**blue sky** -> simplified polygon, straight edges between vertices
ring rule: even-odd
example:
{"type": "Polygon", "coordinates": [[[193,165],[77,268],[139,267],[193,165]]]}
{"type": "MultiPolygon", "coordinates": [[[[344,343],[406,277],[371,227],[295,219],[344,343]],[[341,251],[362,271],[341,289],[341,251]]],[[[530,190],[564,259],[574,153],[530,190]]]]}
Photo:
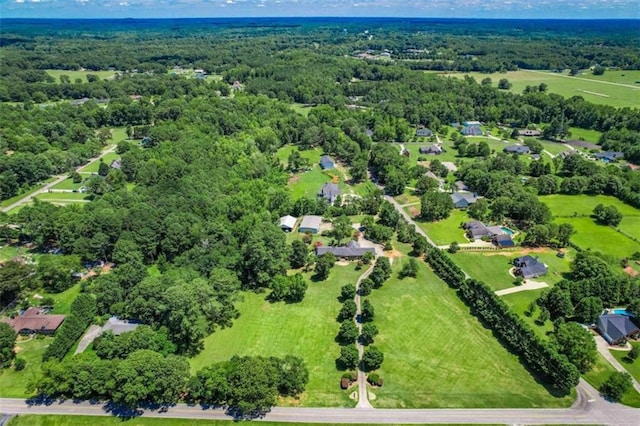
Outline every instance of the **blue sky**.
{"type": "Polygon", "coordinates": [[[217,17],[300,16],[371,16],[513,18],[625,18],[640,19],[640,0],[0,0],[0,17],[62,18],[111,18],[217,17]]]}

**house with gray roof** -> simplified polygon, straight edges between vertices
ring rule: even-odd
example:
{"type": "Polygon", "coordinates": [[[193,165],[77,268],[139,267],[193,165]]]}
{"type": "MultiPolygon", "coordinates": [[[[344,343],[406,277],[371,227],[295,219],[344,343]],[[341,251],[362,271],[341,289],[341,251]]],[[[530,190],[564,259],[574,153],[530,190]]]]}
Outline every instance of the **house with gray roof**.
{"type": "Polygon", "coordinates": [[[329,246],[323,247],[321,246],[316,248],[316,254],[320,256],[326,253],[333,253],[336,257],[340,258],[349,259],[361,258],[368,252],[375,254],[375,249],[371,247],[364,248],[359,246],[359,244],[355,241],[351,240],[346,246],[339,247],[329,246]]]}
{"type": "Polygon", "coordinates": [[[599,316],[596,325],[598,330],[604,339],[611,345],[624,344],[629,338],[640,339],[640,328],[633,322],[629,316],[616,314],[604,314],[599,316]]]}
{"type": "Polygon", "coordinates": [[[429,137],[433,135],[432,131],[430,129],[424,128],[418,128],[416,131],[416,136],[421,137],[429,137]]]}
{"type": "Polygon", "coordinates": [[[540,130],[530,129],[518,129],[518,132],[519,136],[534,137],[538,137],[542,135],[542,133],[540,130]]]}
{"type": "Polygon", "coordinates": [[[515,268],[515,275],[521,275],[524,279],[534,278],[546,275],[548,271],[548,269],[546,265],[538,260],[538,257],[533,257],[529,255],[525,255],[514,259],[513,264],[515,268]]]}
{"type": "Polygon", "coordinates": [[[316,234],[319,232],[322,221],[322,216],[317,216],[309,215],[307,216],[303,216],[297,232],[304,233],[309,233],[316,234]]]}
{"type": "Polygon", "coordinates": [[[109,330],[116,336],[121,334],[135,330],[141,323],[137,321],[127,320],[122,320],[112,315],[106,323],[102,328],[102,333],[109,330]]]}
{"type": "Polygon", "coordinates": [[[439,145],[430,145],[428,146],[424,146],[419,148],[419,152],[422,154],[436,155],[440,155],[446,151],[439,145]]]}
{"type": "Polygon", "coordinates": [[[603,151],[605,152],[601,152],[593,154],[593,157],[602,161],[606,163],[616,162],[618,160],[624,159],[624,154],[625,153],[621,152],[603,151]]]}
{"type": "Polygon", "coordinates": [[[463,209],[468,208],[472,204],[473,204],[480,198],[474,193],[461,191],[457,191],[451,194],[455,209],[456,208],[463,209]]]}
{"type": "Polygon", "coordinates": [[[322,198],[326,200],[329,204],[333,204],[337,198],[342,193],[337,184],[331,183],[325,183],[322,188],[317,195],[322,198]]]}
{"type": "Polygon", "coordinates": [[[462,181],[456,181],[455,184],[456,188],[460,191],[468,191],[469,189],[467,185],[462,181]]]}
{"type": "Polygon", "coordinates": [[[529,147],[525,145],[511,145],[506,147],[502,150],[506,153],[511,154],[516,154],[520,155],[529,154],[531,151],[529,147]]]}

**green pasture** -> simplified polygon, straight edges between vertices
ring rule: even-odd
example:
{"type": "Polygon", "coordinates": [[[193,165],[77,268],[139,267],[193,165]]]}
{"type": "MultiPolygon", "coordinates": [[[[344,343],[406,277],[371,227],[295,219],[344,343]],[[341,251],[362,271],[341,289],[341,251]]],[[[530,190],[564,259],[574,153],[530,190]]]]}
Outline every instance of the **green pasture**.
{"type": "Polygon", "coordinates": [[[609,82],[628,85],[640,88],[640,70],[618,70],[614,71],[610,70],[606,70],[604,74],[600,75],[594,75],[590,72],[586,72],[579,76],[580,78],[584,78],[600,82],[609,82]]]}
{"type": "MultiPolygon", "coordinates": [[[[602,134],[601,132],[595,130],[589,129],[585,129],[574,127],[569,127],[570,137],[566,138],[568,139],[576,140],[574,139],[582,140],[593,143],[597,144],[602,134]]],[[[638,96],[640,96],[640,92],[638,92],[638,96]]]]}
{"type": "Polygon", "coordinates": [[[582,248],[600,252],[620,258],[624,258],[629,256],[635,252],[640,251],[640,242],[634,240],[609,226],[597,224],[592,218],[586,217],[579,217],[575,218],[563,218],[554,220],[557,223],[571,223],[575,229],[575,233],[571,238],[572,242],[582,248]]]}
{"type": "MultiPolygon", "coordinates": [[[[629,373],[633,377],[640,382],[640,360],[636,359],[634,362],[630,362],[625,358],[629,351],[610,350],[611,353],[629,373]]],[[[640,347],[640,342],[631,342],[631,345],[635,347],[640,347]]]]}
{"type": "Polygon", "coordinates": [[[479,82],[488,77],[492,79],[492,86],[497,87],[499,80],[505,78],[512,84],[511,93],[522,93],[526,86],[536,86],[544,82],[548,87],[548,92],[558,94],[567,98],[575,96],[581,96],[586,100],[595,104],[608,105],[616,107],[638,107],[638,96],[640,96],[640,84],[622,85],[617,82],[611,83],[591,75],[568,76],[568,72],[560,73],[554,73],[547,71],[520,70],[503,73],[484,74],[480,73],[446,73],[441,75],[462,79],[465,75],[469,75],[479,82]]]}
{"type": "Polygon", "coordinates": [[[462,269],[473,278],[484,282],[494,291],[513,287],[515,279],[509,274],[509,270],[512,266],[511,261],[519,255],[515,252],[466,252],[460,251],[450,256],[452,260],[462,269]]]}
{"type": "Polygon", "coordinates": [[[114,152],[110,152],[102,157],[102,159],[94,162],[91,164],[80,169],[79,172],[84,172],[97,173],[98,171],[101,160],[107,164],[108,166],[114,160],[120,158],[120,155],[114,152]]]}
{"type": "MultiPolygon", "coordinates": [[[[590,371],[582,375],[587,382],[597,389],[607,380],[611,373],[616,371],[606,359],[602,355],[598,354],[596,363],[590,371]]],[[[640,394],[632,388],[629,392],[624,395],[621,401],[623,404],[638,408],[640,408],[640,394]]]]}
{"type": "Polygon", "coordinates": [[[27,392],[27,388],[31,382],[39,376],[42,362],[42,357],[47,346],[53,341],[53,337],[45,337],[43,336],[34,338],[22,336],[18,338],[16,345],[18,351],[17,356],[26,360],[26,367],[21,371],[15,371],[12,367],[6,369],[0,370],[0,397],[7,398],[25,398],[33,394],[33,392],[27,392]]]}
{"type": "Polygon", "coordinates": [[[356,403],[348,398],[348,391],[342,391],[339,386],[341,374],[336,368],[335,359],[339,357],[340,348],[334,341],[339,328],[336,318],[341,306],[338,299],[341,287],[348,283],[354,284],[364,270],[356,270],[354,263],[347,266],[334,266],[328,280],[323,282],[308,281],[309,287],[303,301],[297,304],[271,303],[265,300],[268,293],[244,293],[244,300],[236,305],[241,314],[232,327],[216,331],[205,339],[203,351],[190,360],[192,373],[214,362],[226,360],[235,355],[283,356],[289,354],[301,357],[305,360],[310,376],[306,391],[299,400],[286,400],[284,404],[310,406],[352,406],[356,403]]]}
{"type": "Polygon", "coordinates": [[[537,290],[525,291],[499,296],[510,308],[514,312],[519,315],[522,320],[531,327],[538,336],[547,339],[547,333],[552,332],[554,327],[552,322],[548,321],[542,326],[538,326],[535,321],[539,314],[540,311],[538,307],[531,316],[524,315],[531,302],[536,300],[544,291],[548,291],[548,289],[539,289],[537,290]]]}
{"type": "MultiPolygon", "coordinates": [[[[460,226],[461,223],[472,220],[464,210],[455,209],[451,212],[450,216],[446,219],[434,222],[428,222],[419,218],[415,219],[416,224],[432,239],[435,244],[440,245],[448,245],[453,242],[464,243],[470,242],[465,236],[465,232],[460,226]]],[[[413,207],[420,210],[420,204],[413,207]]],[[[405,208],[405,211],[409,212],[409,208],[405,208]]]]}
{"type": "MultiPolygon", "coordinates": [[[[545,150],[554,155],[558,155],[562,153],[563,152],[571,150],[565,146],[565,145],[561,143],[553,142],[541,139],[537,139],[542,145],[544,150],[545,150]]],[[[527,140],[526,138],[525,141],[527,140]]]]}
{"type": "Polygon", "coordinates": [[[53,186],[52,189],[69,190],[78,190],[83,185],[82,182],[78,183],[74,183],[72,179],[68,178],[53,186]]]}
{"type": "MultiPolygon", "coordinates": [[[[377,396],[371,403],[377,408],[462,407],[555,407],[570,406],[572,397],[557,398],[553,396],[527,372],[515,355],[509,353],[481,323],[473,316],[452,290],[431,272],[424,262],[419,262],[419,270],[417,278],[398,279],[397,274],[404,259],[396,258],[394,262],[394,275],[381,289],[375,290],[370,297],[377,314],[375,322],[380,332],[373,343],[384,352],[385,360],[379,372],[384,381],[384,387],[370,390],[377,396]]],[[[399,246],[402,251],[408,251],[406,247],[399,246]]]]}
{"type": "Polygon", "coordinates": [[[599,204],[607,206],[611,205],[615,207],[625,216],[636,216],[640,217],[640,210],[626,204],[612,196],[600,195],[595,196],[585,195],[565,195],[555,194],[539,197],[541,201],[547,205],[551,210],[552,214],[557,217],[589,216],[593,213],[593,209],[599,204]]]}
{"type": "Polygon", "coordinates": [[[86,76],[89,74],[97,75],[101,80],[114,78],[116,71],[91,71],[69,70],[46,70],[46,73],[55,79],[57,83],[61,83],[60,77],[63,75],[67,75],[70,79],[73,84],[77,78],[81,79],[83,83],[87,82],[86,76]]]}

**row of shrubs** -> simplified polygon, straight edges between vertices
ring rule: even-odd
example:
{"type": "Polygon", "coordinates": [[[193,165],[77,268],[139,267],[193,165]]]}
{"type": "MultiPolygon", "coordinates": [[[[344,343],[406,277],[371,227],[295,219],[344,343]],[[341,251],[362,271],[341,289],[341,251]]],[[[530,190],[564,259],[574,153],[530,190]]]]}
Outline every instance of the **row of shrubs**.
{"type": "Polygon", "coordinates": [[[580,376],[578,370],[568,359],[565,355],[560,354],[546,342],[539,338],[531,328],[526,324],[484,283],[470,279],[466,280],[463,271],[442,251],[436,248],[431,248],[424,257],[436,274],[452,287],[458,289],[458,294],[462,301],[470,307],[473,314],[490,327],[504,345],[519,355],[530,369],[537,375],[543,378],[555,388],[562,391],[568,391],[578,384],[580,376]]]}
{"type": "Polygon", "coordinates": [[[62,360],[69,350],[81,336],[97,314],[96,302],[92,296],[87,294],[80,294],[73,302],[70,309],[70,314],[66,318],[60,329],[56,334],[54,341],[48,346],[43,356],[43,361],[47,361],[53,359],[62,360]]]}

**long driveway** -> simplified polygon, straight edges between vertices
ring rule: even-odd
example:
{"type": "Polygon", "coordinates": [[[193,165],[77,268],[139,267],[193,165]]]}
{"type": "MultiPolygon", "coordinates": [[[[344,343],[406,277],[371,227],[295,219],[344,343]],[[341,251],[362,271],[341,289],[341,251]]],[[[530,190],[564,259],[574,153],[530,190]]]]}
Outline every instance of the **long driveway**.
{"type": "MultiPolygon", "coordinates": [[[[35,196],[47,192],[54,186],[60,183],[65,180],[68,176],[68,174],[56,176],[54,181],[48,183],[38,190],[32,193],[26,195],[22,198],[14,203],[1,209],[1,211],[6,213],[15,208],[19,206],[29,202],[33,200],[35,196]]],[[[116,149],[116,145],[112,145],[106,149],[101,152],[99,156],[91,159],[86,163],[80,166],[75,170],[79,172],[83,168],[85,168],[116,149]]],[[[75,202],[78,200],[70,200],[75,202]]]]}
{"type": "MultiPolygon", "coordinates": [[[[602,336],[598,335],[594,336],[596,342],[597,350],[617,371],[625,373],[628,372],[620,363],[611,353],[609,349],[609,346],[602,336]]],[[[640,393],[640,384],[636,379],[632,377],[632,383],[635,390],[640,393]]]]}
{"type": "MultiPolygon", "coordinates": [[[[275,407],[260,420],[295,423],[361,423],[384,424],[411,423],[500,424],[600,424],[622,426],[637,426],[640,422],[640,410],[609,402],[601,398],[595,389],[582,380],[578,388],[578,397],[571,408],[561,409],[423,409],[321,408],[275,407]]],[[[0,412],[7,414],[42,414],[112,416],[102,404],[93,404],[88,402],[76,403],[70,401],[36,405],[30,405],[24,399],[0,399],[0,412]]],[[[190,419],[211,419],[228,420],[232,419],[221,409],[204,409],[199,406],[178,404],[163,412],[147,410],[141,412],[141,416],[190,419]]]]}

